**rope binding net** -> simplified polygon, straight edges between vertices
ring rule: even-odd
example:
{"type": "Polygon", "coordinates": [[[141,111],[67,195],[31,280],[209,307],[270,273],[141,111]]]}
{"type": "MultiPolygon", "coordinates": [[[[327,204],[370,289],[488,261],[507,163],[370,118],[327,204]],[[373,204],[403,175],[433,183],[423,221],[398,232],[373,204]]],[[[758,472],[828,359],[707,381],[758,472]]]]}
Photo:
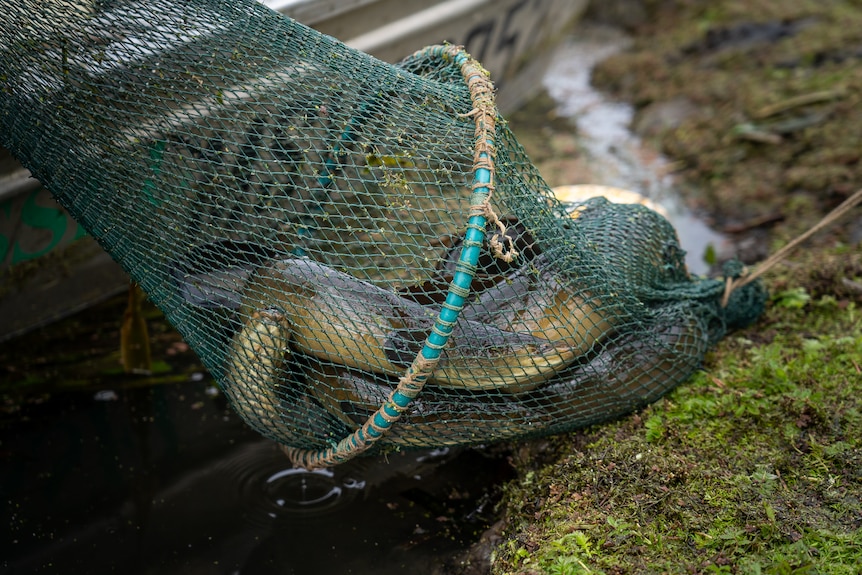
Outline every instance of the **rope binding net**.
{"type": "Polygon", "coordinates": [[[766,294],[757,280],[727,292],[725,280],[690,276],[675,231],[663,216],[639,204],[613,204],[601,198],[564,206],[554,196],[496,110],[488,73],[460,47],[447,45],[424,48],[395,65],[383,63],[253,2],[155,0],[151,2],[44,3],[38,7],[3,2],[12,15],[0,25],[0,139],[143,288],[195,351],[248,425],[280,444],[298,467],[331,466],[368,451],[478,444],[561,432],[620,416],[653,402],[697,370],[707,350],[728,331],[753,322],[763,309],[766,294]]]}

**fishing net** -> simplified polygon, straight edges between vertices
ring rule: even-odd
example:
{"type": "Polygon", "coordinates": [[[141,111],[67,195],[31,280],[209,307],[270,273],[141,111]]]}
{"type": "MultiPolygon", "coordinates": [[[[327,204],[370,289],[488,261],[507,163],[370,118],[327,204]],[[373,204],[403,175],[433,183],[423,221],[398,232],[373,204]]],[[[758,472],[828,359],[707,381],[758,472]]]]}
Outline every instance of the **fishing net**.
{"type": "Polygon", "coordinates": [[[560,432],[619,416],[654,401],[696,370],[709,347],[729,330],[755,320],[765,297],[757,282],[735,291],[724,306],[725,280],[690,277],[674,229],[662,216],[640,205],[613,204],[601,198],[565,205],[557,201],[495,109],[492,84],[482,67],[456,46],[431,46],[394,65],[380,62],[249,0],[155,0],[148,2],[4,2],[0,36],[0,133],[5,144],[143,288],[200,357],[246,423],[281,444],[299,466],[332,465],[364,451],[471,444],[560,432]]]}

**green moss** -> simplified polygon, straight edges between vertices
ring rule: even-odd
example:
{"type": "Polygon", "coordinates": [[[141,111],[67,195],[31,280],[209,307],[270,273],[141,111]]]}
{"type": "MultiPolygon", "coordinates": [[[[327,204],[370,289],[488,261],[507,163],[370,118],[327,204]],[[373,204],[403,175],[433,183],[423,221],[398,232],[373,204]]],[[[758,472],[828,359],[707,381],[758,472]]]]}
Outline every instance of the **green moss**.
{"type": "Polygon", "coordinates": [[[862,440],[859,360],[862,356],[862,311],[853,301],[841,306],[832,299],[809,300],[802,306],[779,297],[759,325],[724,341],[710,357],[704,370],[656,404],[631,418],[554,440],[558,458],[534,470],[527,480],[509,486],[506,502],[509,512],[506,543],[497,551],[494,573],[613,573],[654,572],[801,573],[810,572],[853,573],[862,560],[862,440]],[[769,331],[769,342],[754,343],[769,331]]]}

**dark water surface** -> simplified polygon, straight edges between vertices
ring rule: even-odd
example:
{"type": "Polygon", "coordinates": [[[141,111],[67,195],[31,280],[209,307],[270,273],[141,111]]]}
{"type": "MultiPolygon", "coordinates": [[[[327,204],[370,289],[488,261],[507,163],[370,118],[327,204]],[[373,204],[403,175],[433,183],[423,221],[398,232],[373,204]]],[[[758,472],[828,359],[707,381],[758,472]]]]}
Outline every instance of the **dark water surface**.
{"type": "MultiPolygon", "coordinates": [[[[29,358],[26,341],[4,342],[5,379],[0,371],[3,410],[0,414],[0,481],[3,509],[0,513],[0,574],[59,573],[194,574],[445,573],[456,553],[470,546],[491,522],[500,484],[511,474],[504,456],[480,450],[414,452],[359,459],[332,470],[309,472],[293,469],[276,446],[245,427],[206,374],[175,363],[170,367],[183,381],[144,386],[133,376],[113,375],[73,384],[63,351],[112,341],[112,313],[98,326],[77,325],[76,344],[63,345],[64,337],[54,340],[58,358],[29,358]],[[53,374],[54,379],[29,385],[20,370],[53,374]]],[[[158,348],[165,336],[157,333],[152,339],[158,348]]],[[[43,353],[33,345],[33,356],[43,353]]]]}

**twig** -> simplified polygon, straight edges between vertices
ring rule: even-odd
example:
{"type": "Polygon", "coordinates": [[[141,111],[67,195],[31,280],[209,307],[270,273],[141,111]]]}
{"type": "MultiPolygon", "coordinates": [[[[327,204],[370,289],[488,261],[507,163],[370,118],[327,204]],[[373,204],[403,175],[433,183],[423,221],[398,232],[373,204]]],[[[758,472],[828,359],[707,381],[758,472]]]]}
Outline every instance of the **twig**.
{"type": "Polygon", "coordinates": [[[726,307],[731,293],[735,290],[753,281],[779,262],[793,250],[816,233],[829,226],[851,210],[855,206],[862,201],[862,189],[859,189],[852,195],[825,216],[810,229],[794,239],[771,256],[759,264],[753,272],[749,273],[744,272],[742,276],[733,280],[728,279],[722,302],[722,306],[726,307]]]}

